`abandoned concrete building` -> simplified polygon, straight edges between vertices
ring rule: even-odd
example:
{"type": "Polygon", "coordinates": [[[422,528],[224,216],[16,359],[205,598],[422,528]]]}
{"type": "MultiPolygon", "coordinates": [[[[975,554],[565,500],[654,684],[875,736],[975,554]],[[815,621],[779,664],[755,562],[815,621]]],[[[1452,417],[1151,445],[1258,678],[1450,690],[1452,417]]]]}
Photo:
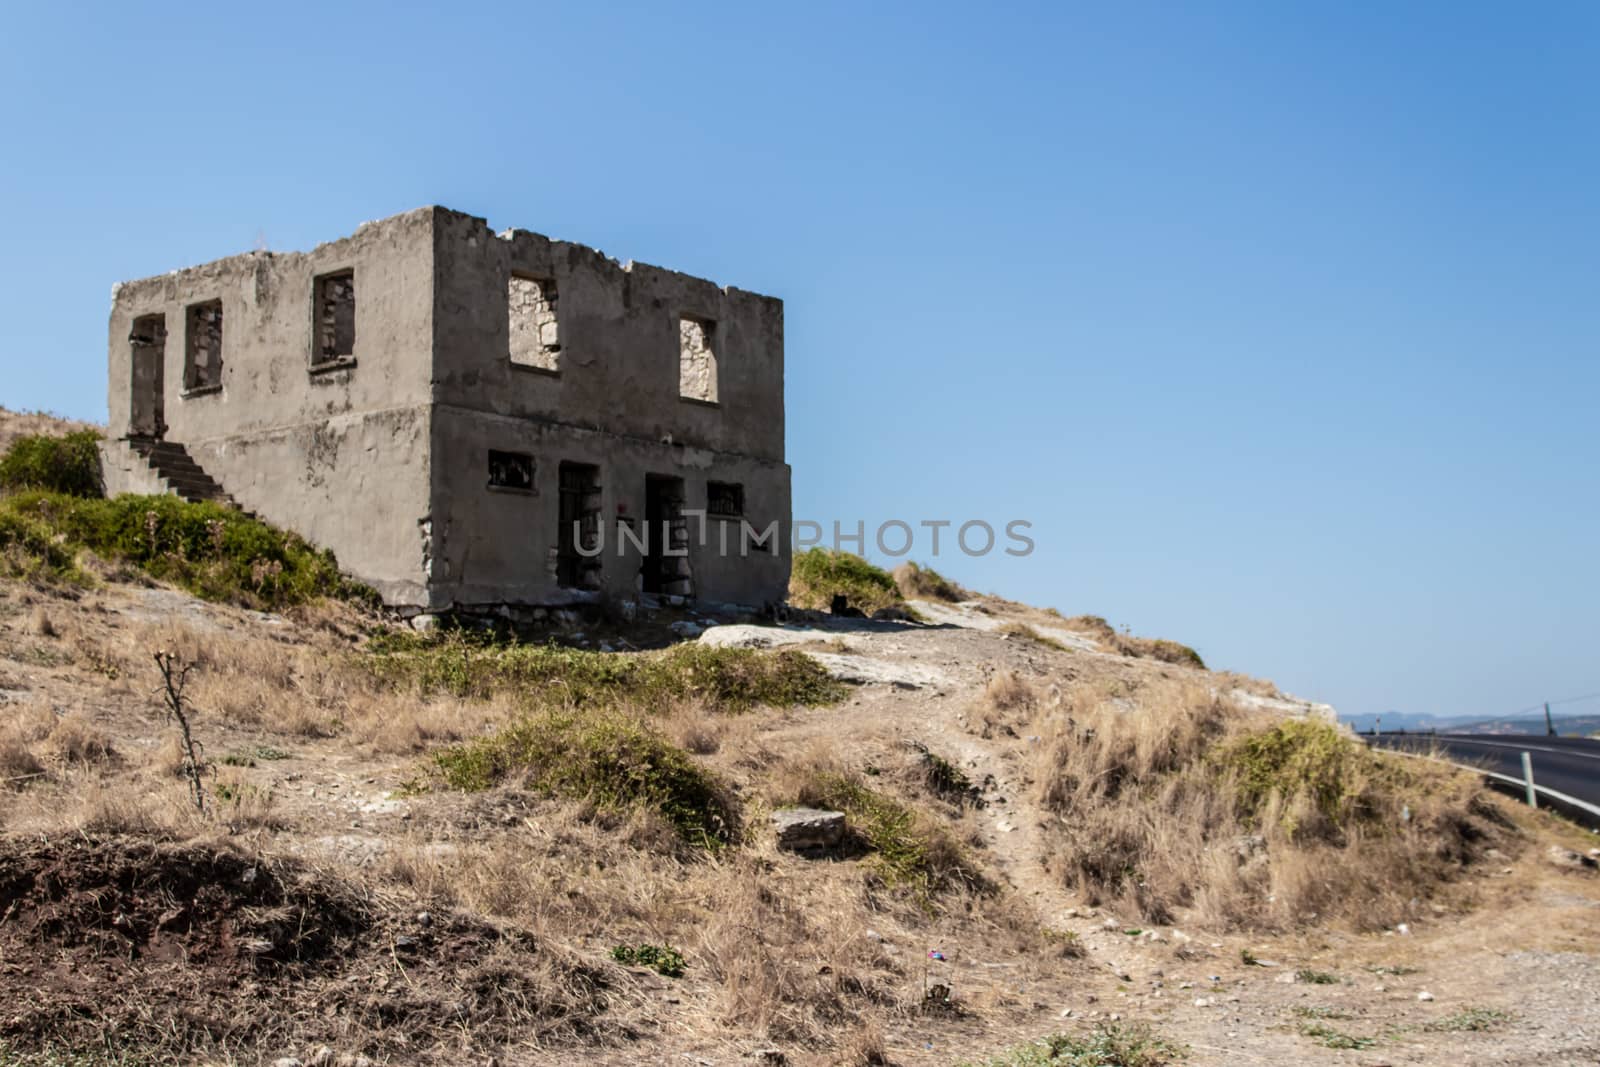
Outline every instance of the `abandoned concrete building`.
{"type": "Polygon", "coordinates": [[[115,287],[109,322],[109,438],[101,456],[109,492],[174,492],[193,498],[222,498],[335,552],[345,570],[377,589],[390,605],[416,612],[555,605],[646,594],[757,607],[784,598],[789,570],[790,473],[784,457],[783,314],[781,301],[643,264],[620,264],[593,249],[516,229],[494,234],[482,219],[435,206],[362,225],[353,235],[304,253],[253,252],[115,287]]]}

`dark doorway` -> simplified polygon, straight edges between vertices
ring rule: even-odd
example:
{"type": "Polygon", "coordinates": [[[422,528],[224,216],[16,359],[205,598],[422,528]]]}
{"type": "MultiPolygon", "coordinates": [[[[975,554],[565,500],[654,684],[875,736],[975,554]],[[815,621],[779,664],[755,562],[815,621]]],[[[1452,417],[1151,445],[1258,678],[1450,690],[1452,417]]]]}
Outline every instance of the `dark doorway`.
{"type": "Polygon", "coordinates": [[[644,592],[664,595],[689,597],[693,595],[693,585],[687,553],[689,539],[687,521],[683,514],[684,498],[684,483],[682,478],[659,475],[646,475],[646,551],[642,569],[644,592]]]}
{"type": "Polygon", "coordinates": [[[598,466],[563,461],[559,467],[559,519],[557,565],[557,583],[565,588],[598,589],[601,585],[601,557],[599,551],[601,512],[601,489],[598,466]],[[579,548],[590,555],[580,554],[579,548]]]}
{"type": "Polygon", "coordinates": [[[164,315],[156,314],[135,318],[129,339],[131,354],[131,399],[128,437],[159,438],[163,436],[166,428],[164,420],[164,367],[166,336],[164,315]]]}

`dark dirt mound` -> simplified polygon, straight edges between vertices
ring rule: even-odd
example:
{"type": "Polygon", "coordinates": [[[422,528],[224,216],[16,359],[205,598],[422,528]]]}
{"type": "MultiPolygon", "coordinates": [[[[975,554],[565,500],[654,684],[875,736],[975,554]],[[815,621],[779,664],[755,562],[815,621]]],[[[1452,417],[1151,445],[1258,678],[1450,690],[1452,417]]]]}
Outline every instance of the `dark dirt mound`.
{"type": "Polygon", "coordinates": [[[47,843],[0,841],[0,1048],[28,1049],[97,1047],[173,1058],[225,1053],[245,1061],[288,1054],[322,1042],[349,1053],[455,1062],[467,1031],[475,1048],[616,1034],[621,1028],[606,1021],[608,964],[589,965],[544,950],[528,935],[378,896],[298,866],[226,848],[83,838],[47,843]]]}

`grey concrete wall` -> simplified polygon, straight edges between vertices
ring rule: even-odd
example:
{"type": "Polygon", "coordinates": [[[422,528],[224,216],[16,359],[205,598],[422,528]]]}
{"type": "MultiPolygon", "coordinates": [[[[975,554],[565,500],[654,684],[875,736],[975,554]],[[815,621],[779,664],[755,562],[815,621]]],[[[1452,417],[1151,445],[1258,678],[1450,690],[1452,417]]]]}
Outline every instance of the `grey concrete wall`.
{"type": "MultiPolygon", "coordinates": [[[[754,606],[784,599],[789,571],[790,480],[787,465],[463,408],[441,405],[434,413],[434,608],[492,603],[551,604],[584,599],[584,595],[557,588],[551,565],[558,535],[559,465],[565,460],[599,467],[602,523],[605,527],[602,569],[603,590],[614,596],[629,597],[639,592],[641,556],[617,531],[618,520],[643,524],[647,473],[682,477],[687,508],[705,510],[708,479],[744,485],[746,518],[759,531],[776,519],[781,523],[778,556],[757,552],[741,558],[739,523],[707,519],[706,544],[691,543],[689,558],[697,599],[754,606]],[[535,459],[535,485],[532,494],[488,489],[487,453],[490,449],[528,453],[535,459]],[[718,532],[727,525],[727,553],[723,553],[718,532]]],[[[693,541],[700,541],[698,525],[691,523],[693,541]]]]}
{"type": "MultiPolygon", "coordinates": [[[[498,602],[551,603],[574,598],[554,583],[551,561],[558,531],[558,466],[563,460],[599,466],[606,537],[603,571],[605,592],[626,597],[638,592],[641,560],[631,547],[619,558],[617,522],[644,519],[646,474],[683,477],[689,509],[704,509],[708,479],[743,484],[747,516],[758,529],[777,519],[786,535],[790,518],[790,475],[784,460],[783,313],[781,301],[642,264],[623,265],[593,249],[514,229],[496,235],[480,218],[442,211],[435,232],[435,494],[436,600],[446,603],[498,602]],[[561,349],[556,373],[512,363],[508,284],[517,275],[554,282],[561,349]],[[680,321],[686,316],[712,324],[717,367],[716,404],[680,398],[680,321]],[[489,449],[530,453],[537,464],[534,496],[486,489],[489,449]]],[[[730,523],[726,557],[719,550],[721,522],[712,520],[706,544],[690,547],[690,565],[698,599],[753,605],[784,599],[790,551],[741,557],[739,523],[730,523]]]]}
{"type": "MultiPolygon", "coordinates": [[[[250,253],[116,287],[109,327],[110,434],[125,434],[132,414],[130,333],[135,317],[164,314],[167,332],[162,373],[166,439],[179,442],[242,506],[335,552],[343,566],[398,604],[425,604],[424,551],[418,524],[428,517],[433,288],[433,208],[362,226],[350,237],[319,246],[309,253],[250,253]],[[314,278],[340,270],[354,270],[356,339],[353,360],[314,370],[314,278]],[[184,390],[186,307],[219,299],[223,309],[221,389],[193,394],[184,390]]],[[[107,473],[136,489],[134,473],[107,473]]]]}
{"type": "Polygon", "coordinates": [[[622,264],[593,249],[514,229],[495,235],[481,218],[440,210],[436,229],[435,396],[442,403],[610,432],[654,442],[670,437],[675,443],[780,462],[784,459],[783,312],[782,301],[643,264],[622,264]],[[507,288],[513,272],[555,281],[559,298],[560,370],[555,375],[511,363],[507,288]],[[713,405],[679,398],[680,317],[686,315],[715,323],[719,402],[713,405]]]}

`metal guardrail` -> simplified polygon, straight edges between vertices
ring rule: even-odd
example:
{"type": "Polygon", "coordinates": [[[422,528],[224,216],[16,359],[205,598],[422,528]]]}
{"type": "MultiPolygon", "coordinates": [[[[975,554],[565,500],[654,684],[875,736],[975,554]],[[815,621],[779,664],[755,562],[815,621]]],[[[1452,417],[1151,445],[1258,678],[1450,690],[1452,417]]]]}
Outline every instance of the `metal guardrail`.
{"type": "MultiPolygon", "coordinates": [[[[1591,803],[1536,783],[1532,774],[1531,755],[1528,751],[1521,751],[1524,773],[1522,778],[1491,771],[1437,755],[1409,751],[1399,747],[1385,747],[1385,750],[1417,758],[1430,758],[1483,775],[1494,784],[1512,788],[1523,794],[1530,806],[1538,807],[1536,799],[1543,799],[1551,807],[1595,828],[1600,828],[1600,806],[1591,803]]],[[[1409,736],[1424,737],[1429,735],[1418,733],[1409,736]]],[[[1370,736],[1358,734],[1364,741],[1370,736]]]]}

